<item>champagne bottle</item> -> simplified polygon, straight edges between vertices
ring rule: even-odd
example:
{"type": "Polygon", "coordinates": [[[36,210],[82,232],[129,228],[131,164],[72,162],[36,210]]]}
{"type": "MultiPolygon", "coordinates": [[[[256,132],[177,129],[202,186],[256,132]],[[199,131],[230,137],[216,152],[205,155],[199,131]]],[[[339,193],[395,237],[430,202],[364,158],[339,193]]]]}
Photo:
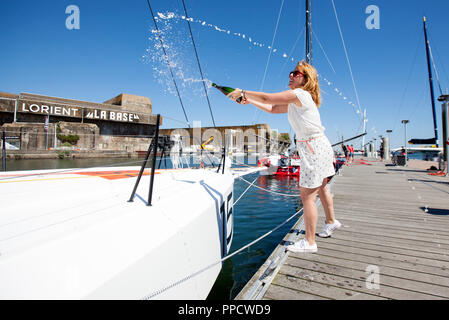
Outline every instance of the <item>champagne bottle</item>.
{"type": "MultiPolygon", "coordinates": [[[[216,88],[222,92],[223,94],[227,95],[232,92],[236,90],[235,89],[230,87],[220,86],[214,83],[212,83],[211,86],[216,88]]],[[[243,97],[238,97],[236,101],[239,103],[241,102],[242,98],[243,97]]]]}

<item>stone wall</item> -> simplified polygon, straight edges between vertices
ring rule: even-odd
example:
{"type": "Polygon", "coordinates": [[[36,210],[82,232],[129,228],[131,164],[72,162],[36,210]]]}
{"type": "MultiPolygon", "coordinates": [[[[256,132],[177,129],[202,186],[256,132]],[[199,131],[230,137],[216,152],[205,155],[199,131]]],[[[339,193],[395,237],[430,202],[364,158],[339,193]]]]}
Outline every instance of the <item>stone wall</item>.
{"type": "Polygon", "coordinates": [[[36,123],[20,123],[4,124],[2,127],[8,137],[14,136],[19,138],[20,152],[27,152],[49,150],[67,149],[67,148],[80,151],[112,151],[129,152],[146,151],[151,141],[151,136],[141,136],[143,137],[126,136],[101,135],[99,127],[95,124],[85,123],[63,122],[49,124],[48,134],[44,128],[44,124],[36,123]],[[75,144],[63,143],[64,138],[68,139],[69,135],[79,137],[75,144]]]}

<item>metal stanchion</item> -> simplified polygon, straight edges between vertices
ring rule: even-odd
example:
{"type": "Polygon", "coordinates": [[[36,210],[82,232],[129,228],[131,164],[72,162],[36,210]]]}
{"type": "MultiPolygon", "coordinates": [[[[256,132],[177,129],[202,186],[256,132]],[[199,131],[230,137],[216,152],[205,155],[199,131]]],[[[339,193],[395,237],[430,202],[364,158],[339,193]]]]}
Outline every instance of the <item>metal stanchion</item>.
{"type": "Polygon", "coordinates": [[[149,194],[148,201],[147,205],[150,206],[152,205],[152,201],[153,187],[154,179],[156,164],[157,151],[158,147],[159,134],[160,118],[160,114],[157,114],[157,123],[155,137],[155,142],[153,148],[154,152],[153,153],[152,165],[150,183],[149,194]]]}
{"type": "Polygon", "coordinates": [[[152,166],[151,177],[150,184],[149,197],[147,205],[149,206],[151,205],[154,177],[156,161],[156,157],[158,144],[158,140],[160,120],[160,116],[158,113],[157,118],[157,122],[156,131],[148,149],[147,153],[143,162],[135,184],[132,193],[128,202],[133,202],[134,197],[136,192],[142,176],[152,150],[154,152],[152,166]]]}
{"type": "Polygon", "coordinates": [[[448,172],[449,150],[449,143],[448,122],[449,122],[448,118],[449,114],[448,113],[448,109],[449,95],[443,95],[438,98],[438,101],[443,102],[442,105],[442,122],[443,144],[443,152],[444,170],[443,170],[448,176],[448,172]]]}

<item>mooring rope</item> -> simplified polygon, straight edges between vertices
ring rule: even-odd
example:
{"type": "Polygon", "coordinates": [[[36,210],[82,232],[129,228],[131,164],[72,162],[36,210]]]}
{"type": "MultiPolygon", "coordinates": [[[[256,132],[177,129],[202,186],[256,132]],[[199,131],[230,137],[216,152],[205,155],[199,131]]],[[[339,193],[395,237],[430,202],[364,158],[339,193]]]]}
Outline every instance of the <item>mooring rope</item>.
{"type": "Polygon", "coordinates": [[[235,200],[233,205],[236,205],[243,196],[254,184],[254,183],[258,178],[257,176],[253,181],[247,188],[240,196],[236,201],[235,200]]]}
{"type": "Polygon", "coordinates": [[[241,180],[253,186],[266,192],[282,196],[291,197],[300,197],[300,195],[298,194],[289,194],[281,193],[266,189],[259,186],[255,185],[241,177],[237,177],[241,180]]]}

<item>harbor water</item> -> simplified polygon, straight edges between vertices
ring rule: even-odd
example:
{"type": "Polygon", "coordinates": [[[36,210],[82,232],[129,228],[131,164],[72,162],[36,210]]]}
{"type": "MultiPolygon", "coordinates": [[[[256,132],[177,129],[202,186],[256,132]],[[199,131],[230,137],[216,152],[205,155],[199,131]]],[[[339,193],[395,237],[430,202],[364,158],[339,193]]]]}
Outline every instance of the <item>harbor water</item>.
{"type": "MultiPolygon", "coordinates": [[[[289,197],[267,192],[258,188],[252,187],[234,207],[234,236],[230,254],[231,253],[250,243],[285,221],[302,207],[299,196],[289,197]]],[[[222,271],[209,295],[208,300],[229,300],[235,297],[257,271],[288,232],[297,220],[294,219],[252,246],[224,262],[222,271]]],[[[298,177],[265,176],[257,173],[243,177],[250,182],[257,178],[255,185],[279,193],[291,195],[299,195],[298,177]]],[[[248,186],[246,182],[236,179],[234,186],[234,202],[245,191],[248,186]]]]}
{"type": "MultiPolygon", "coordinates": [[[[262,188],[283,194],[294,195],[289,197],[267,192],[259,188],[251,187],[239,201],[234,205],[234,233],[232,245],[229,254],[250,243],[274,228],[290,217],[302,207],[299,196],[298,178],[290,177],[281,177],[260,175],[256,173],[242,177],[246,180],[262,188]]],[[[223,263],[222,270],[207,299],[212,300],[229,300],[235,297],[260,267],[295,223],[297,219],[294,219],[267,237],[229,259],[223,263]]],[[[51,159],[7,160],[7,171],[51,169],[81,168],[107,166],[140,166],[143,159],[117,158],[100,158],[96,159],[51,159]]],[[[249,185],[240,179],[236,179],[234,186],[234,201],[236,201],[249,185]]],[[[254,165],[258,162],[256,157],[239,157],[234,159],[241,163],[254,165]]],[[[161,160],[161,168],[172,167],[169,158],[166,162],[161,160]]],[[[190,157],[189,166],[200,166],[190,157]]],[[[239,166],[234,162],[234,166],[239,166]]]]}

